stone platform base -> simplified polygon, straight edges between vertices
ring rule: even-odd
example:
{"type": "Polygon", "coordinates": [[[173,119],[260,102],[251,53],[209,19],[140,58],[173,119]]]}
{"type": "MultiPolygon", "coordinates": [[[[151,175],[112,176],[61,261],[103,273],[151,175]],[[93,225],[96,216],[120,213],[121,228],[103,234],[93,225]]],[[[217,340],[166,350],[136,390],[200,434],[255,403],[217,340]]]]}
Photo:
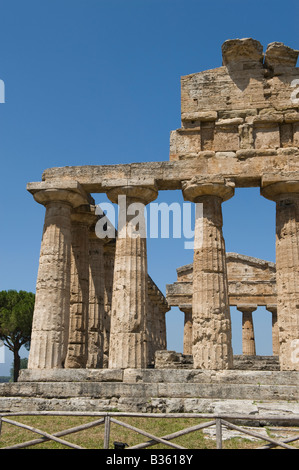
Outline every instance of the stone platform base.
{"type": "MultiPolygon", "coordinates": [[[[243,355],[233,355],[233,370],[274,370],[280,371],[279,356],[243,355]]],[[[167,368],[189,369],[193,368],[193,356],[184,354],[169,350],[161,350],[155,352],[155,369],[169,369],[167,368]]]]}
{"type": "Polygon", "coordinates": [[[33,411],[114,411],[137,412],[168,412],[227,413],[252,414],[253,418],[263,414],[286,415],[285,425],[291,424],[287,421],[288,416],[297,415],[299,425],[299,372],[291,371],[255,371],[233,370],[220,371],[187,369],[130,369],[120,370],[98,369],[58,369],[54,370],[21,370],[19,382],[0,384],[0,412],[33,411]]]}

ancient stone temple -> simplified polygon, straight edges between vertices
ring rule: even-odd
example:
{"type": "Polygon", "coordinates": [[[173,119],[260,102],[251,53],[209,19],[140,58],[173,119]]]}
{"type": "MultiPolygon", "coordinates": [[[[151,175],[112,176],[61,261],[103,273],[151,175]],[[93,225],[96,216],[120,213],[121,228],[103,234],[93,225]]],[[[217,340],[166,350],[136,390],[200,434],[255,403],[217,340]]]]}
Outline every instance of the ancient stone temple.
{"type": "Polygon", "coordinates": [[[193,356],[193,369],[222,370],[234,368],[231,338],[230,306],[235,305],[243,316],[243,355],[255,355],[255,348],[252,312],[262,304],[273,314],[273,353],[278,356],[281,371],[299,371],[299,99],[295,93],[298,88],[299,70],[296,66],[298,52],[280,43],[269,44],[265,51],[258,41],[251,39],[227,40],[222,47],[222,65],[218,68],[184,76],[181,80],[181,128],[170,132],[170,159],[161,162],[53,168],[44,171],[42,181],[28,184],[28,190],[37,202],[45,206],[45,217],[36,290],[36,300],[28,371],[46,369],[145,369],[153,366],[155,352],[166,348],[165,314],[172,305],[178,305],[185,314],[185,353],[193,356]],[[201,235],[201,242],[194,245],[193,265],[178,269],[178,282],[168,287],[166,299],[148,275],[146,238],[132,235],[134,230],[132,218],[125,221],[115,238],[97,238],[95,227],[100,218],[91,193],[106,193],[111,202],[118,204],[120,197],[126,197],[126,204],[148,205],[157,198],[159,191],[182,190],[184,200],[202,204],[203,212],[200,220],[196,220],[195,239],[201,235]],[[276,265],[227,253],[222,230],[222,204],[232,198],[236,187],[260,187],[261,196],[276,203],[276,265]]]}
{"type": "MultiPolygon", "coordinates": [[[[274,356],[279,356],[279,340],[277,324],[277,312],[276,267],[274,263],[269,262],[255,258],[234,253],[226,253],[229,306],[235,306],[242,316],[242,337],[243,355],[256,356],[255,341],[255,337],[252,314],[259,306],[265,306],[272,318],[272,347],[274,356]]],[[[188,264],[177,269],[177,280],[174,284],[167,285],[166,294],[166,298],[169,306],[177,306],[185,314],[184,339],[184,355],[193,355],[192,347],[193,343],[192,330],[193,326],[192,317],[193,291],[193,264],[188,264]]]]}

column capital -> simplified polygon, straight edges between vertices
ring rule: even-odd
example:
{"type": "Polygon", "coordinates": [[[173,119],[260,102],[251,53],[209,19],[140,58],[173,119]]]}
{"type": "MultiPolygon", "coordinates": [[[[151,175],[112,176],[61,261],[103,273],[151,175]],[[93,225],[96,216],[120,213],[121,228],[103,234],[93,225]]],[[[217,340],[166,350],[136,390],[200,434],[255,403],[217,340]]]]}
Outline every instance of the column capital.
{"type": "Polygon", "coordinates": [[[44,182],[28,183],[27,185],[27,189],[33,196],[36,201],[37,202],[45,206],[52,202],[61,202],[69,204],[74,208],[87,204],[95,204],[94,200],[89,193],[87,193],[81,185],[76,181],[58,181],[48,182],[42,181],[44,182]]]}
{"type": "Polygon", "coordinates": [[[192,202],[196,202],[199,197],[206,196],[213,196],[218,197],[225,201],[229,199],[234,195],[234,191],[235,185],[233,182],[224,180],[224,179],[211,180],[207,178],[199,177],[195,177],[190,180],[182,182],[182,187],[184,199],[192,202]]]}
{"type": "Polygon", "coordinates": [[[101,238],[97,236],[95,227],[97,222],[102,216],[97,214],[95,205],[88,204],[84,204],[74,209],[71,213],[71,219],[72,223],[85,225],[89,229],[88,236],[90,240],[95,240],[101,243],[108,243],[109,239],[107,238],[101,238]]]}
{"type": "Polygon", "coordinates": [[[156,199],[158,195],[158,189],[154,186],[119,186],[109,189],[106,194],[108,198],[112,202],[118,204],[118,196],[122,196],[124,195],[129,198],[135,200],[133,201],[144,203],[142,204],[147,204],[151,202],[156,199]]]}
{"type": "Polygon", "coordinates": [[[237,310],[241,311],[242,312],[252,312],[256,310],[257,309],[257,305],[249,304],[240,304],[236,306],[237,310]]]}
{"type": "Polygon", "coordinates": [[[107,197],[114,203],[118,203],[118,196],[123,195],[136,200],[136,202],[140,202],[144,204],[148,204],[157,198],[158,194],[158,190],[155,179],[150,177],[140,179],[132,178],[124,178],[113,180],[103,180],[101,184],[102,188],[106,190],[107,197]]]}
{"type": "Polygon", "coordinates": [[[75,208],[71,214],[71,221],[77,223],[81,223],[84,225],[91,226],[96,223],[97,219],[98,221],[99,216],[96,215],[95,210],[95,206],[93,205],[88,204],[84,204],[75,208]]]}
{"type": "Polygon", "coordinates": [[[261,188],[260,192],[262,196],[270,200],[277,202],[282,196],[286,197],[290,197],[292,195],[299,197],[299,172],[289,174],[281,175],[272,174],[264,175],[261,181],[261,188]]]}
{"type": "Polygon", "coordinates": [[[267,311],[271,312],[272,313],[277,313],[277,305],[275,304],[269,304],[265,306],[267,311]]]}
{"type": "Polygon", "coordinates": [[[180,310],[181,311],[186,314],[192,314],[192,304],[179,304],[178,307],[180,310]]]}

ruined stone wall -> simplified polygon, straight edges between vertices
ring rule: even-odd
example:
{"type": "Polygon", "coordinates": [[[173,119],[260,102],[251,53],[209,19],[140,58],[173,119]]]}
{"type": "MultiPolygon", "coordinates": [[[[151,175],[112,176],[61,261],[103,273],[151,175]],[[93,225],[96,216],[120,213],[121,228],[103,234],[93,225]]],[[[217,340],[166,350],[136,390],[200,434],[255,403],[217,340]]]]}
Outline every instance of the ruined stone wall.
{"type": "Polygon", "coordinates": [[[298,70],[296,66],[298,53],[280,43],[270,43],[264,55],[262,46],[257,40],[245,39],[243,40],[228,40],[222,45],[223,66],[218,68],[181,77],[181,113],[182,127],[171,133],[170,152],[170,159],[175,160],[202,156],[209,159],[216,152],[221,152],[224,159],[228,151],[239,157],[262,153],[280,148],[299,147],[299,123],[298,102],[296,105],[290,100],[294,89],[292,85],[294,80],[298,79],[298,70]]]}

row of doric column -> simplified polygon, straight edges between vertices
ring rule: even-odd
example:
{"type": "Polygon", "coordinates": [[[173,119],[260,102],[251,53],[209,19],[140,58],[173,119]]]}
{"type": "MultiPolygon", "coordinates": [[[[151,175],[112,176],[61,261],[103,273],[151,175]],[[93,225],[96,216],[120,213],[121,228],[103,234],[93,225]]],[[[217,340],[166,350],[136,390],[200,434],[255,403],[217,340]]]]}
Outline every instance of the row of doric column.
{"type": "Polygon", "coordinates": [[[166,318],[165,316],[169,308],[165,298],[154,283],[149,277],[148,280],[148,320],[147,324],[148,332],[149,343],[148,354],[148,365],[154,365],[155,356],[155,352],[159,350],[165,350],[167,346],[166,339],[166,318]]]}
{"type": "MultiPolygon", "coordinates": [[[[246,304],[241,305],[237,305],[237,309],[242,313],[242,351],[243,355],[256,355],[255,337],[253,319],[252,313],[257,309],[257,306],[246,304]]],[[[188,306],[180,305],[180,309],[184,314],[184,326],[183,349],[184,355],[192,355],[192,308],[188,306]]],[[[277,305],[267,305],[266,308],[272,315],[272,349],[273,355],[278,356],[279,354],[279,340],[277,320],[277,305]]]]}
{"type": "MultiPolygon", "coordinates": [[[[86,262],[90,245],[86,244],[89,212],[80,190],[51,189],[35,190],[31,187],[35,199],[46,206],[46,213],[38,276],[32,342],[29,363],[29,368],[82,367],[86,364],[100,364],[106,362],[110,368],[143,368],[147,366],[152,356],[149,339],[154,329],[148,325],[149,306],[146,237],[132,236],[134,229],[132,220],[128,217],[118,233],[114,261],[109,340],[109,353],[107,358],[107,338],[97,332],[101,322],[92,311],[97,302],[101,305],[108,300],[104,292],[104,302],[94,283],[95,279],[101,277],[99,265],[86,262]],[[103,359],[95,359],[92,352],[88,358],[87,339],[92,338],[93,346],[89,350],[95,352],[102,343],[103,359]],[[87,285],[91,286],[91,307],[85,294],[87,285]]],[[[233,361],[225,245],[222,230],[222,203],[234,195],[234,184],[223,179],[195,178],[181,183],[185,199],[202,205],[202,215],[196,218],[193,269],[192,334],[192,351],[195,368],[212,369],[230,369],[233,361]]],[[[299,183],[292,181],[279,181],[263,178],[261,195],[276,201],[276,239],[277,297],[280,365],[283,370],[299,370],[299,251],[298,241],[299,225],[299,183]]],[[[131,203],[148,204],[157,197],[158,192],[155,185],[131,186],[127,184],[108,190],[107,197],[117,204],[119,195],[125,195],[128,207],[131,203]]],[[[96,249],[98,258],[101,259],[101,250],[96,249]]],[[[247,314],[245,325],[250,324],[247,314]]],[[[140,218],[138,223],[145,224],[140,218]]]]}
{"type": "MultiPolygon", "coordinates": [[[[255,335],[254,330],[253,317],[253,313],[257,308],[257,306],[249,305],[237,305],[237,309],[242,313],[242,349],[243,355],[256,355],[255,335]]],[[[272,351],[274,356],[279,356],[279,340],[277,322],[277,309],[276,305],[267,305],[266,308],[268,311],[272,313],[272,351]]]]}
{"type": "MultiPolygon", "coordinates": [[[[163,296],[149,277],[147,273],[146,239],[139,237],[132,237],[130,221],[122,228],[123,232],[117,239],[115,246],[96,236],[95,225],[99,217],[89,199],[75,187],[73,190],[52,188],[34,191],[35,200],[45,205],[46,209],[36,290],[36,299],[28,368],[32,369],[77,368],[106,368],[147,367],[152,360],[156,349],[166,349],[165,314],[169,309],[163,296]]],[[[132,197],[128,197],[128,201],[132,203],[132,197]]]]}
{"type": "MultiPolygon", "coordinates": [[[[212,181],[208,179],[195,177],[190,181],[183,183],[183,192],[185,199],[202,204],[202,219],[196,220],[195,231],[195,242],[193,267],[192,326],[192,348],[194,367],[210,369],[227,369],[232,367],[231,327],[230,322],[225,247],[222,231],[222,203],[234,195],[234,186],[228,181],[212,181]],[[198,237],[202,238],[197,244],[198,237]]],[[[278,316],[273,315],[273,351],[278,352],[277,342],[279,341],[279,350],[280,366],[282,370],[299,370],[299,246],[298,242],[299,226],[299,183],[287,177],[282,181],[275,177],[263,178],[261,192],[263,196],[276,202],[276,259],[277,281],[277,300],[278,316]]],[[[247,351],[254,351],[252,323],[252,312],[244,311],[243,333],[247,351]]],[[[184,327],[188,329],[188,321],[184,327]]]]}

